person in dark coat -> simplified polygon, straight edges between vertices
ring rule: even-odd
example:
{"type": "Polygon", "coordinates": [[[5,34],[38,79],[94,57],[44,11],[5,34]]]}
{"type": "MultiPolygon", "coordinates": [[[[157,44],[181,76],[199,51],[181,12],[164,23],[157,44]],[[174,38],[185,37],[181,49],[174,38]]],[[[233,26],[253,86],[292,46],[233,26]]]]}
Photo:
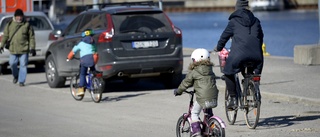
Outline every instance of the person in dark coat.
{"type": "Polygon", "coordinates": [[[236,5],[236,10],[230,15],[228,24],[227,26],[221,35],[217,45],[213,51],[221,51],[225,46],[227,42],[231,37],[232,41],[230,49],[230,52],[226,61],[226,64],[222,72],[225,74],[225,79],[228,91],[231,98],[230,102],[228,104],[227,108],[233,108],[237,106],[236,102],[236,91],[235,74],[245,70],[243,65],[247,62],[253,62],[254,64],[253,70],[249,70],[253,73],[257,74],[261,74],[263,67],[263,60],[264,62],[262,48],[264,34],[262,28],[260,24],[260,20],[254,16],[254,15],[248,8],[248,0],[237,0],[236,5]]]}

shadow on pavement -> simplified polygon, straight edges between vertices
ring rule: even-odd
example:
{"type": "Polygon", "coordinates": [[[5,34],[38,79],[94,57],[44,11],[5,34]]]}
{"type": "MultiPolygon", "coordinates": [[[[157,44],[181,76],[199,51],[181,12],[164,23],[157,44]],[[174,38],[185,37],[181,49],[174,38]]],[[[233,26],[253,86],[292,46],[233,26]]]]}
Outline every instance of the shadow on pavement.
{"type": "Polygon", "coordinates": [[[47,82],[48,81],[44,81],[40,82],[35,82],[27,83],[27,85],[37,85],[46,84],[47,82]]]}
{"type": "Polygon", "coordinates": [[[261,126],[271,128],[278,128],[287,127],[296,124],[300,124],[297,122],[302,121],[308,121],[320,119],[320,115],[308,115],[304,116],[294,115],[291,115],[287,116],[278,116],[262,119],[260,121],[258,125],[259,126],[261,126]]]}
{"type": "MultiPolygon", "coordinates": [[[[111,92],[128,92],[128,91],[132,92],[143,91],[158,90],[162,90],[167,89],[171,90],[174,88],[166,88],[163,83],[164,82],[159,79],[153,78],[143,78],[138,81],[130,83],[131,82],[125,82],[121,80],[117,80],[108,82],[105,83],[105,88],[104,93],[111,92]]],[[[185,77],[185,74],[183,74],[182,79],[186,78],[185,77]]]]}
{"type": "Polygon", "coordinates": [[[139,93],[137,94],[133,94],[120,96],[114,97],[105,97],[100,101],[109,101],[107,102],[117,101],[126,100],[124,99],[135,97],[145,95],[149,93],[139,93]]]}
{"type": "Polygon", "coordinates": [[[156,80],[150,79],[142,79],[136,83],[128,83],[124,82],[121,80],[114,81],[110,82],[108,82],[105,84],[105,88],[104,92],[126,92],[131,91],[135,92],[139,91],[156,90],[160,90],[165,89],[165,88],[161,82],[156,80]]]}

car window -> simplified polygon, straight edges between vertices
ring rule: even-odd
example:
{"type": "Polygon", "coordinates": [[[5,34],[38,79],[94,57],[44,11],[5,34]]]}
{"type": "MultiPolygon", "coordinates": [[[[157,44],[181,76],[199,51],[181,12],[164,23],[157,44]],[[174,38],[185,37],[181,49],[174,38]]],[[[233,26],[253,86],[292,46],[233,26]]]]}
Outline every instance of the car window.
{"type": "Polygon", "coordinates": [[[52,29],[48,21],[45,17],[41,16],[27,16],[26,19],[33,28],[35,30],[50,30],[52,29]]]}
{"type": "Polygon", "coordinates": [[[8,17],[8,18],[3,19],[2,23],[1,21],[0,31],[3,32],[5,27],[8,23],[9,22],[12,20],[12,17],[8,17]]]}
{"type": "Polygon", "coordinates": [[[73,20],[65,30],[63,34],[63,36],[66,36],[75,34],[80,21],[83,16],[84,15],[79,15],[81,16],[75,17],[77,18],[73,20]]]}
{"type": "Polygon", "coordinates": [[[106,23],[106,18],[104,13],[99,13],[101,14],[95,13],[91,14],[86,14],[82,20],[79,26],[78,31],[78,32],[82,32],[87,29],[91,29],[95,30],[102,29],[106,28],[107,24],[106,23]]]}
{"type": "Polygon", "coordinates": [[[159,32],[168,32],[172,31],[172,29],[169,22],[163,13],[159,13],[141,14],[132,14],[132,13],[127,15],[123,14],[119,15],[113,15],[112,17],[115,28],[115,32],[118,33],[135,33],[140,32],[144,33],[159,32]]]}

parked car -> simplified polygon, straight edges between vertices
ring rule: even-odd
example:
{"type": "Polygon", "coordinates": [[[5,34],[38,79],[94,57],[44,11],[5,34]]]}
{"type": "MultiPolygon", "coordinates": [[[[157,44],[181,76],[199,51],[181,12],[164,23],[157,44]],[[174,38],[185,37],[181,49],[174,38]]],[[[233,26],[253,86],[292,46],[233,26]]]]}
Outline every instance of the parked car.
{"type": "Polygon", "coordinates": [[[46,55],[46,76],[48,84],[51,88],[61,87],[65,85],[66,78],[77,74],[79,70],[79,60],[72,60],[66,63],[66,58],[68,54],[72,49],[81,39],[81,33],[86,29],[91,29],[96,33],[93,37],[96,43],[97,49],[99,56],[99,60],[95,67],[99,71],[103,72],[103,78],[107,81],[109,80],[120,79],[126,82],[136,82],[141,78],[153,77],[161,79],[166,87],[176,87],[181,81],[183,65],[182,42],[182,31],[174,25],[165,13],[151,2],[128,2],[124,3],[99,5],[100,9],[90,9],[79,14],[68,26],[63,32],[60,38],[49,46],[46,55]]]}
{"type": "MultiPolygon", "coordinates": [[[[37,55],[35,56],[29,56],[29,64],[35,64],[36,67],[42,67],[43,69],[45,58],[45,54],[47,49],[49,45],[48,40],[50,33],[52,33],[54,29],[54,27],[48,17],[42,12],[25,12],[26,19],[30,24],[33,28],[35,33],[36,47],[36,51],[37,55]]],[[[1,13],[0,16],[0,40],[1,40],[3,33],[5,27],[7,23],[11,21],[14,13],[1,13]]],[[[4,48],[4,52],[0,55],[0,73],[6,70],[9,64],[8,65],[9,60],[9,56],[10,52],[4,48]]]]}
{"type": "Polygon", "coordinates": [[[255,11],[258,10],[283,10],[285,7],[284,0],[254,0],[250,2],[249,5],[251,9],[251,10],[255,11]]]}

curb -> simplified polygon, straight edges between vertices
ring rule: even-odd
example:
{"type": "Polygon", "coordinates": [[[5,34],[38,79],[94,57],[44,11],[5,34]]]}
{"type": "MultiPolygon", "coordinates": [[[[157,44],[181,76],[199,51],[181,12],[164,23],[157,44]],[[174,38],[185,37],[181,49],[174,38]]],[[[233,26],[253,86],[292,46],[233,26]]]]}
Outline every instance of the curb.
{"type": "Polygon", "coordinates": [[[318,99],[314,99],[303,97],[296,96],[283,94],[279,93],[274,93],[262,91],[261,93],[263,98],[264,97],[278,100],[279,101],[284,101],[296,103],[302,103],[308,105],[319,105],[320,107],[320,100],[318,99]]]}
{"type": "MultiPolygon", "coordinates": [[[[296,96],[283,94],[279,93],[274,93],[263,91],[261,91],[262,100],[264,98],[273,99],[279,101],[284,101],[294,103],[301,103],[307,105],[315,105],[320,106],[320,100],[316,99],[314,99],[303,97],[296,96]]],[[[223,86],[217,85],[220,92],[225,92],[225,90],[223,90],[227,87],[223,86]]]]}

